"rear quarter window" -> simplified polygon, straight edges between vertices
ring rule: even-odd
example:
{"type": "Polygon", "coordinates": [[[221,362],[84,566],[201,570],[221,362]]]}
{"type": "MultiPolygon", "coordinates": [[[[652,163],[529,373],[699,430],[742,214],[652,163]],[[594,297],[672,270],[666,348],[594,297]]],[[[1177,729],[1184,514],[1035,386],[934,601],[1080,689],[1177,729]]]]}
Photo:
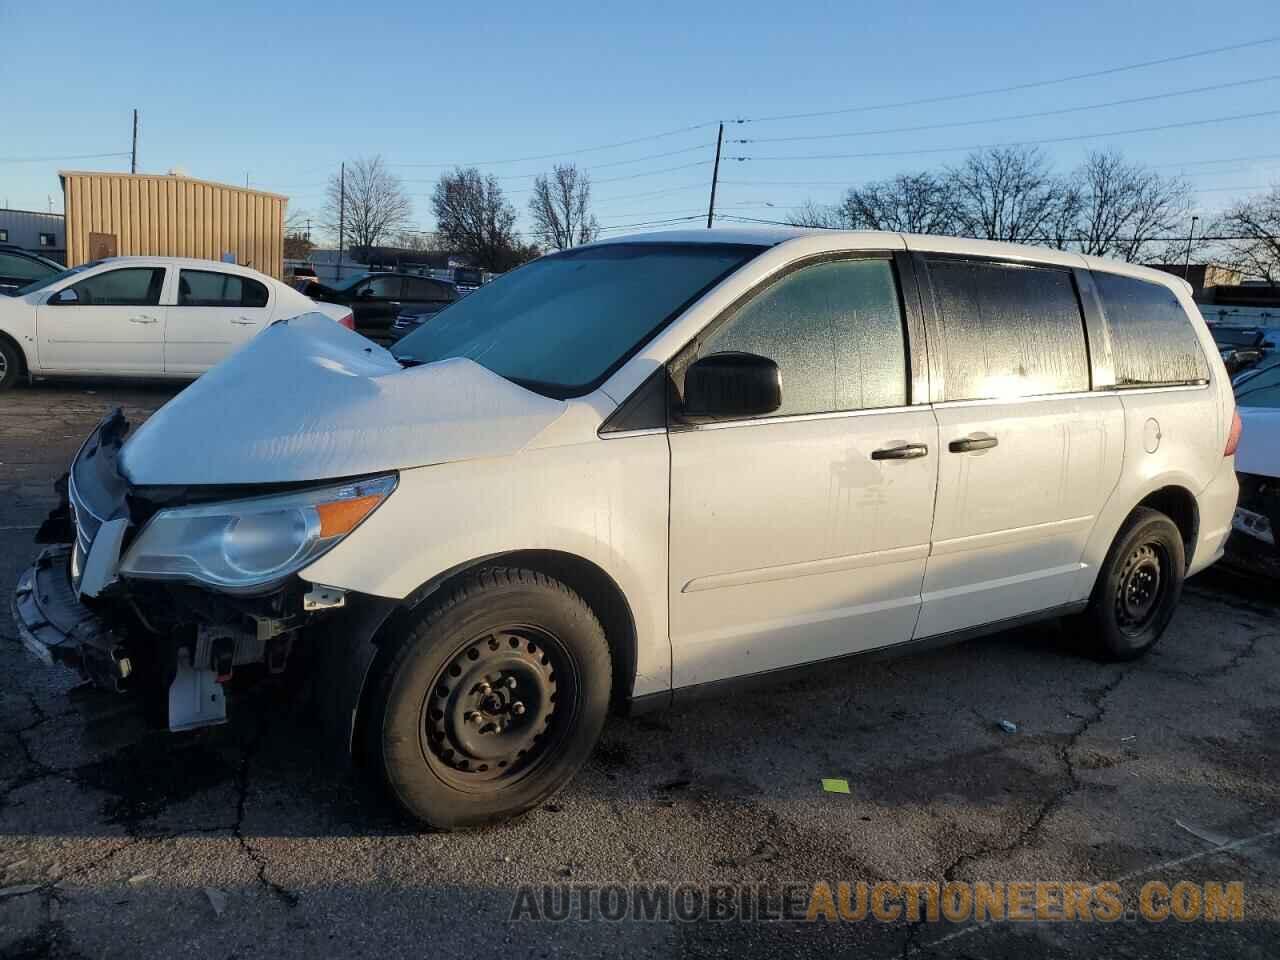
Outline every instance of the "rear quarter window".
{"type": "Polygon", "coordinates": [[[1122,388],[1206,382],[1209,378],[1209,368],[1191,321],[1173,291],[1164,285],[1114,274],[1093,273],[1110,334],[1117,386],[1122,388]]]}

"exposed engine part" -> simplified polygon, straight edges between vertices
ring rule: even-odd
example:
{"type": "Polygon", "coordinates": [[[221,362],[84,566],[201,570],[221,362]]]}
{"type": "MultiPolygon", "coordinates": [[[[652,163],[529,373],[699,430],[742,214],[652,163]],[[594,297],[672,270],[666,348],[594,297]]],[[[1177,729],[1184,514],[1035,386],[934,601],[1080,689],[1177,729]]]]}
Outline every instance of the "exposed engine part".
{"type": "Polygon", "coordinates": [[[312,589],[303,596],[303,611],[311,612],[345,607],[346,599],[345,591],[340,589],[318,585],[313,585],[312,589]]]}
{"type": "Polygon", "coordinates": [[[179,731],[226,723],[226,705],[224,692],[212,669],[197,669],[193,667],[189,647],[183,647],[177,651],[177,670],[169,688],[168,703],[168,726],[171,731],[179,731]]]}

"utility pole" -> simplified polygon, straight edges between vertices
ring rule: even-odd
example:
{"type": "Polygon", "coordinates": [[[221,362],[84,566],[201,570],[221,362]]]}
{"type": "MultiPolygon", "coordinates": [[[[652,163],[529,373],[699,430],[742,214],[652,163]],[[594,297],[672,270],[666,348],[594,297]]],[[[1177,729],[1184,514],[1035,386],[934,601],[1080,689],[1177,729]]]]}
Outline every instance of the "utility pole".
{"type": "Polygon", "coordinates": [[[723,122],[720,122],[714,162],[707,222],[707,229],[711,228],[713,224],[718,173],[723,137],[723,122]]]}
{"type": "Polygon", "coordinates": [[[343,162],[340,169],[340,198],[339,221],[339,237],[338,258],[336,270],[336,279],[341,280],[342,259],[344,240],[345,214],[345,162],[343,162]]]}
{"type": "Polygon", "coordinates": [[[137,170],[137,142],[138,112],[136,108],[133,110],[132,125],[131,171],[131,174],[136,174],[137,170]]]}
{"type": "Polygon", "coordinates": [[[1189,264],[1191,253],[1195,226],[1198,220],[1198,216],[1192,216],[1191,225],[1188,240],[1184,265],[1184,270],[1183,279],[1186,280],[1189,273],[1189,264]]]}

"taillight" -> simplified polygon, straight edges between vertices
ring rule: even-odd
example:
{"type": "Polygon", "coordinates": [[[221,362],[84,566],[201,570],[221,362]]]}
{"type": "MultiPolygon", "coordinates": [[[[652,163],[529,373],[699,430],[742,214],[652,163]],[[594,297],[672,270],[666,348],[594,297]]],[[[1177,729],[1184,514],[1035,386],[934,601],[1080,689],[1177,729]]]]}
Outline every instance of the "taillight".
{"type": "Polygon", "coordinates": [[[355,331],[355,326],[353,313],[348,313],[338,320],[339,324],[351,330],[355,331]]]}
{"type": "Polygon", "coordinates": [[[1237,409],[1233,411],[1233,419],[1227,440],[1224,452],[1224,457],[1229,457],[1236,453],[1242,433],[1242,422],[1237,409]]]}

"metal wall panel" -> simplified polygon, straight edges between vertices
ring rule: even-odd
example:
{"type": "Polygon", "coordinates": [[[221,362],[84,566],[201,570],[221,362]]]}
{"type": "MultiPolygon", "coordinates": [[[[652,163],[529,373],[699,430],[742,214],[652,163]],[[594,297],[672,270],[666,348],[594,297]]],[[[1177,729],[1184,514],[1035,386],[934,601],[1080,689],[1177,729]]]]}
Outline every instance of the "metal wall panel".
{"type": "Polygon", "coordinates": [[[287,199],[280,195],[177,176],[104,173],[61,172],[65,196],[67,261],[70,266],[90,260],[89,233],[103,233],[117,236],[119,255],[180,256],[220,260],[225,252],[234,254],[236,261],[279,279],[283,269],[283,223],[287,199]]]}

